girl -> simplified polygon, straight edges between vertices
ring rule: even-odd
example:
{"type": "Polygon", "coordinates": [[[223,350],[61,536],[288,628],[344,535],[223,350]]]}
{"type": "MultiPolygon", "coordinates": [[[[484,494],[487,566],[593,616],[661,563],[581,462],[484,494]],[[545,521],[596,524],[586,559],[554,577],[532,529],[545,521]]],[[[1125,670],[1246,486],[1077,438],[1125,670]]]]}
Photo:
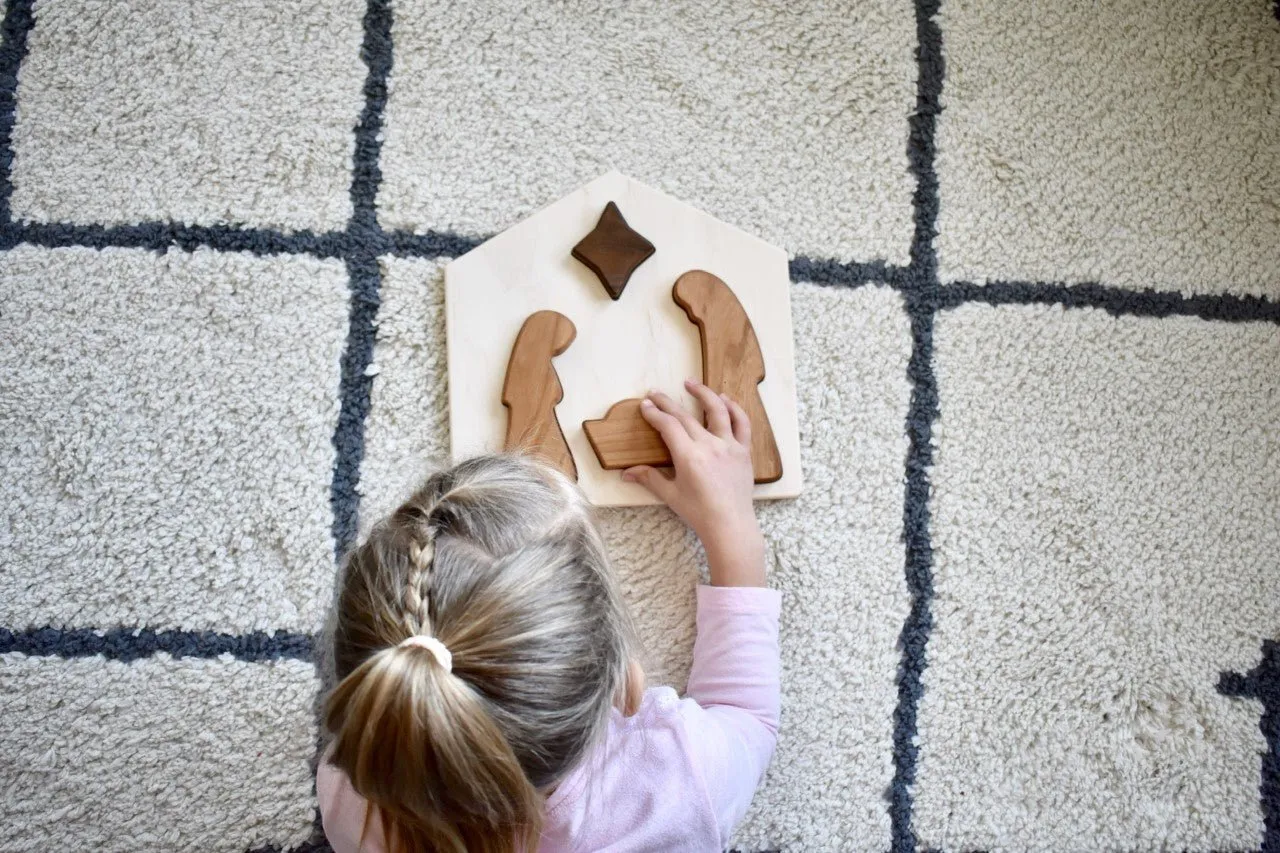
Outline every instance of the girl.
{"type": "Polygon", "coordinates": [[[326,725],[335,737],[318,770],[317,789],[325,831],[336,853],[422,853],[426,851],[711,851],[724,849],[773,754],[779,717],[778,592],[765,589],[764,543],[753,512],[749,422],[740,405],[691,380],[686,386],[705,408],[706,426],[664,394],[653,394],[642,403],[643,416],[662,434],[674,460],[674,476],[646,467],[627,469],[623,478],[644,485],[688,523],[706,547],[711,584],[697,589],[697,637],[685,700],[666,687],[644,690],[636,639],[587,503],[574,484],[550,468],[517,456],[482,456],[435,475],[350,554],[339,594],[334,652],[339,683],[327,700],[326,725]]]}

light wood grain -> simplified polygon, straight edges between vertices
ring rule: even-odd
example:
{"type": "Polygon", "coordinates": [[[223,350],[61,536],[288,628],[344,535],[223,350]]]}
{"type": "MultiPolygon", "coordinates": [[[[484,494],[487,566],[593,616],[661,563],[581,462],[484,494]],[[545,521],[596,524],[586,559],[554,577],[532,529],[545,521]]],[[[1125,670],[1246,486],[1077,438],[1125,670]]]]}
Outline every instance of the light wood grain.
{"type": "Polygon", "coordinates": [[[551,360],[566,350],[576,337],[576,328],[568,318],[554,311],[544,310],[530,315],[523,324],[512,348],[502,393],[502,403],[508,410],[508,423],[504,446],[505,450],[523,452],[538,456],[549,462],[576,481],[577,469],[555,412],[555,407],[563,398],[563,389],[551,360]]]}
{"type": "Polygon", "coordinates": [[[714,391],[725,394],[742,406],[751,421],[753,470],[756,483],[771,483],[783,477],[782,461],[772,427],[758,388],[765,377],[764,359],[751,322],[739,301],[727,284],[715,275],[702,270],[692,270],[680,276],[673,287],[673,298],[700,330],[703,368],[703,382],[714,391]]]}
{"type": "Polygon", "coordinates": [[[583,421],[583,428],[602,468],[609,470],[624,469],[635,465],[670,466],[672,461],[669,451],[658,432],[644,420],[640,412],[641,398],[622,400],[611,407],[602,419],[583,421]]]}

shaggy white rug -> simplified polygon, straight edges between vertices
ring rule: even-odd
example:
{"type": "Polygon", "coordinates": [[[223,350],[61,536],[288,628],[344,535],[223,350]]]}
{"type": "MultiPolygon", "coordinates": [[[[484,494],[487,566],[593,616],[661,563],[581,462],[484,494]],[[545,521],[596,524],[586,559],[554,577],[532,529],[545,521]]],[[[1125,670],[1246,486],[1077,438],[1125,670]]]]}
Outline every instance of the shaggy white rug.
{"type": "MultiPolygon", "coordinates": [[[[424,0],[6,0],[0,65],[0,851],[320,851],[311,786],[321,643],[337,555],[447,447],[441,268],[450,258],[613,167],[782,246],[791,253],[805,495],[759,508],[771,545],[771,582],[783,590],[784,723],[776,759],[736,840],[742,851],[1089,850],[1280,851],[1280,19],[1271,0],[1168,0],[753,2],[443,4],[424,0]]],[[[689,663],[699,548],[665,509],[610,510],[605,527],[647,640],[653,676],[681,686],[689,663]]]]}

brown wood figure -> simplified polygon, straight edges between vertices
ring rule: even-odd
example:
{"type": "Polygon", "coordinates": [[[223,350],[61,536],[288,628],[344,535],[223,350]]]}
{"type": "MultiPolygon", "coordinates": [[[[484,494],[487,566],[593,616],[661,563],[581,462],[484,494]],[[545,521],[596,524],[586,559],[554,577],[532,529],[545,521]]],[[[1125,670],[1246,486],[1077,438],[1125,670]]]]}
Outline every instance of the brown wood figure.
{"type": "Polygon", "coordinates": [[[763,355],[750,320],[733,292],[721,279],[706,271],[694,270],[680,275],[673,288],[673,298],[700,330],[703,367],[703,382],[714,391],[725,394],[742,406],[750,419],[752,430],[752,458],[755,483],[770,483],[782,478],[782,462],[773,431],[758,388],[765,375],[763,355]]]}
{"type": "Polygon", "coordinates": [[[637,465],[671,466],[672,460],[666,445],[657,431],[645,421],[640,412],[641,399],[634,398],[620,401],[612,406],[602,419],[584,421],[583,427],[587,437],[602,467],[607,470],[622,469],[637,465]]]}
{"type": "Polygon", "coordinates": [[[655,249],[652,243],[629,226],[615,203],[610,200],[594,229],[583,238],[571,251],[572,256],[588,267],[598,278],[612,299],[616,301],[620,298],[634,270],[654,253],[655,249]]]}
{"type": "Polygon", "coordinates": [[[508,410],[508,425],[504,446],[506,450],[532,453],[553,464],[573,480],[577,480],[577,470],[555,412],[555,406],[563,399],[563,390],[551,360],[566,350],[576,337],[576,328],[568,318],[554,311],[544,310],[530,315],[522,325],[512,349],[502,393],[502,403],[508,410]]]}

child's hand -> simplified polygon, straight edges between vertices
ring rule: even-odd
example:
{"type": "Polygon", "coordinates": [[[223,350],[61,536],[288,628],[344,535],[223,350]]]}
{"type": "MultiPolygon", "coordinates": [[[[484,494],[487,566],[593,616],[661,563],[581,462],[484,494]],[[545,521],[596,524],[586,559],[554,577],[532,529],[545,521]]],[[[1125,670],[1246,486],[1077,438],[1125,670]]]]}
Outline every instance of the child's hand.
{"type": "Polygon", "coordinates": [[[751,455],[751,427],[745,411],[735,402],[700,383],[686,379],[686,388],[700,401],[706,414],[707,427],[665,394],[654,392],[641,403],[641,415],[659,432],[667,446],[674,462],[674,475],[648,466],[628,468],[622,478],[642,485],[676,512],[698,534],[707,552],[712,584],[728,586],[764,586],[764,544],[754,513],[752,497],[754,483],[751,455]]]}

